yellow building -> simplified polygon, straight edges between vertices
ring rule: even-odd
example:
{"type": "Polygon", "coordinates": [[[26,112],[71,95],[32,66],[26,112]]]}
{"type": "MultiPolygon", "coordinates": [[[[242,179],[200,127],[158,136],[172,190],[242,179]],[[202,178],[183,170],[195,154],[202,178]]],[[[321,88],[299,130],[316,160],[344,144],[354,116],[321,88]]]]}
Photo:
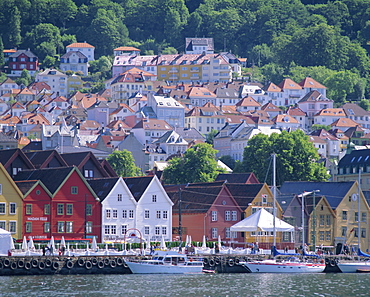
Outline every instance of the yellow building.
{"type": "Polygon", "coordinates": [[[296,246],[300,246],[302,242],[302,233],[301,194],[305,192],[316,191],[315,198],[312,193],[305,196],[304,202],[305,208],[304,212],[305,222],[305,243],[310,244],[312,251],[316,242],[316,248],[322,245],[326,246],[332,250],[338,246],[346,244],[357,250],[358,240],[358,236],[360,233],[361,245],[361,249],[366,251],[369,247],[369,231],[368,220],[370,213],[370,209],[362,192],[360,192],[360,215],[358,212],[358,181],[350,182],[285,182],[280,189],[279,203],[283,199],[288,200],[287,206],[284,210],[284,217],[286,221],[296,227],[296,246]],[[358,221],[360,218],[360,230],[358,230],[358,221]]]}
{"type": "MultiPolygon", "coordinates": [[[[246,218],[253,214],[261,208],[265,208],[268,212],[273,213],[273,202],[274,204],[273,194],[267,184],[233,184],[225,183],[228,189],[244,212],[246,218]]],[[[273,232],[257,231],[259,232],[244,232],[245,243],[259,242],[259,246],[265,248],[270,248],[274,239],[273,232]]],[[[276,233],[276,243],[287,242],[291,242],[292,238],[280,232],[276,233]]],[[[280,219],[282,218],[282,209],[277,201],[276,203],[276,217],[280,219]]]]}
{"type": "Polygon", "coordinates": [[[22,194],[2,164],[0,162],[0,228],[7,230],[12,233],[12,237],[18,239],[22,239],[22,225],[23,207],[22,194]]]}

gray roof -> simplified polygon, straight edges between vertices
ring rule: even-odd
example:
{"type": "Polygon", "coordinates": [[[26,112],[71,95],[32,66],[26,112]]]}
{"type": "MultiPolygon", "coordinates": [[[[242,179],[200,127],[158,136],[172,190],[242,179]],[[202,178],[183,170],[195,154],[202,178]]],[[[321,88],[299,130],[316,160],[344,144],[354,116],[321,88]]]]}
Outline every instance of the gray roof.
{"type": "Polygon", "coordinates": [[[309,192],[315,190],[320,190],[319,195],[325,196],[330,205],[334,209],[336,209],[355,182],[354,181],[346,182],[314,182],[298,181],[296,182],[284,182],[280,188],[280,192],[278,200],[281,205],[281,201],[286,201],[285,205],[289,204],[294,195],[298,195],[304,192],[309,192]]]}
{"type": "Polygon", "coordinates": [[[110,178],[106,178],[90,179],[86,180],[97,195],[101,200],[102,201],[105,199],[112,189],[116,184],[119,179],[119,177],[114,177],[110,178]]]}
{"type": "Polygon", "coordinates": [[[31,58],[37,57],[37,56],[33,54],[30,50],[17,50],[17,51],[9,56],[9,57],[13,58],[14,56],[15,58],[22,54],[24,54],[31,58]]]}
{"type": "Polygon", "coordinates": [[[177,127],[174,130],[177,134],[181,135],[186,141],[197,140],[205,140],[205,138],[197,129],[193,128],[185,128],[177,127]]]}
{"type": "Polygon", "coordinates": [[[79,51],[70,51],[68,52],[61,57],[62,58],[68,58],[73,54],[75,54],[79,57],[77,58],[83,59],[87,59],[87,58],[84,54],[79,51]]]}

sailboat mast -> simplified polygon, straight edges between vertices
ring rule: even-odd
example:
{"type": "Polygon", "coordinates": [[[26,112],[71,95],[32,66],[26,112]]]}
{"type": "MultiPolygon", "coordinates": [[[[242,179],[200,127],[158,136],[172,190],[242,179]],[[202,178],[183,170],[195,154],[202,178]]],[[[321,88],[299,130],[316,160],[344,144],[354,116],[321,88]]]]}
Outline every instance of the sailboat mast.
{"type": "MultiPolygon", "coordinates": [[[[358,221],[358,233],[357,231],[358,239],[358,255],[360,250],[361,246],[360,247],[361,240],[361,222],[360,218],[361,204],[360,198],[361,186],[361,168],[359,168],[358,185],[358,198],[357,196],[358,202],[358,217],[357,215],[358,221]]],[[[360,259],[360,257],[358,256],[359,261],[360,259]]]]}
{"type": "Polygon", "coordinates": [[[276,247],[276,154],[274,153],[272,154],[273,160],[273,246],[276,247]]]}

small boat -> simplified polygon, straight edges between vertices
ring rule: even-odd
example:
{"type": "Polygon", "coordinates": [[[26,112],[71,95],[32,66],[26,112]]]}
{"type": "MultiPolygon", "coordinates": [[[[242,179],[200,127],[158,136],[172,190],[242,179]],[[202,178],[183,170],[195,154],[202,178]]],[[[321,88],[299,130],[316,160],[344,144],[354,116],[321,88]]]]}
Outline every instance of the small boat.
{"type": "Polygon", "coordinates": [[[285,260],[281,261],[277,261],[276,259],[266,260],[261,261],[245,262],[244,265],[253,273],[315,273],[324,272],[326,265],[323,261],[317,262],[313,261],[307,262],[302,261],[296,257],[290,257],[285,260]]]}
{"type": "Polygon", "coordinates": [[[183,254],[171,251],[156,251],[151,259],[135,261],[134,260],[126,261],[127,264],[133,274],[181,274],[198,273],[202,273],[203,267],[203,261],[194,259],[183,254]]]}

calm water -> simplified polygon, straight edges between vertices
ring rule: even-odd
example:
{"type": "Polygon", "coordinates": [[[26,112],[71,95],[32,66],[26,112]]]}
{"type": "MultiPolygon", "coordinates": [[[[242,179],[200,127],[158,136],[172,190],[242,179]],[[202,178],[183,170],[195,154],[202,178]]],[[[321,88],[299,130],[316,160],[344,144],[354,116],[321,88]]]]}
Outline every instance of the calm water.
{"type": "Polygon", "coordinates": [[[113,297],[122,296],[227,296],[351,296],[370,296],[370,274],[334,274],[329,274],[217,274],[211,275],[207,274],[197,275],[93,275],[63,276],[59,275],[47,276],[26,276],[0,277],[1,286],[0,296],[40,296],[44,297],[53,296],[109,296],[113,297]]]}

